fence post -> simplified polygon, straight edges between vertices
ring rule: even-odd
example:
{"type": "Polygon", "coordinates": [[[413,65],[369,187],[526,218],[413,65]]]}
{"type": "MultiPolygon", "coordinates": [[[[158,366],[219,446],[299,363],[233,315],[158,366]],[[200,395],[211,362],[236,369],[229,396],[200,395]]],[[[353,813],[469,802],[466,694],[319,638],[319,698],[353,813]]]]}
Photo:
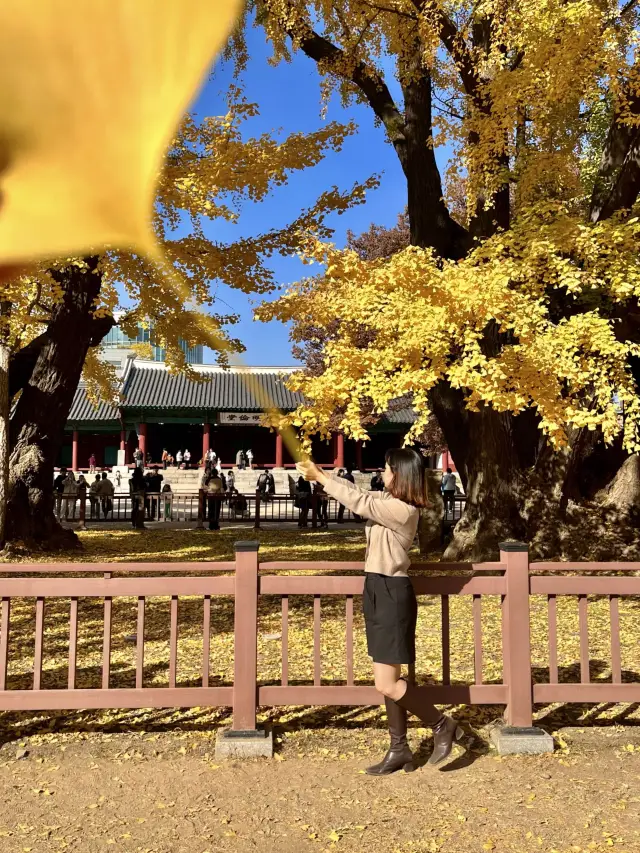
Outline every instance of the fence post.
{"type": "Polygon", "coordinates": [[[500,754],[553,752],[553,738],[541,729],[532,726],[533,697],[531,663],[530,626],[530,590],[528,545],[523,542],[500,542],[500,562],[505,568],[505,580],[506,590],[503,602],[503,681],[507,688],[506,726],[492,729],[491,736],[500,754]]]}
{"type": "Polygon", "coordinates": [[[201,489],[199,489],[198,496],[198,509],[197,522],[196,529],[204,529],[204,491],[201,489]]]}
{"type": "Polygon", "coordinates": [[[238,757],[273,756],[272,734],[256,727],[256,713],[258,697],[257,669],[258,596],[259,590],[258,565],[258,552],[259,544],[256,540],[235,542],[236,567],[235,581],[233,721],[232,727],[219,735],[216,742],[216,756],[221,757],[238,757]]]}
{"type": "Polygon", "coordinates": [[[260,521],[261,499],[261,494],[259,489],[256,489],[255,502],[255,516],[254,529],[260,529],[260,521]]]}
{"type": "Polygon", "coordinates": [[[528,727],[532,726],[532,690],[530,634],[529,591],[529,565],[528,546],[524,543],[516,542],[500,543],[500,561],[505,567],[506,594],[504,615],[507,621],[505,636],[506,640],[505,669],[508,698],[506,713],[506,720],[510,726],[528,727]]]}

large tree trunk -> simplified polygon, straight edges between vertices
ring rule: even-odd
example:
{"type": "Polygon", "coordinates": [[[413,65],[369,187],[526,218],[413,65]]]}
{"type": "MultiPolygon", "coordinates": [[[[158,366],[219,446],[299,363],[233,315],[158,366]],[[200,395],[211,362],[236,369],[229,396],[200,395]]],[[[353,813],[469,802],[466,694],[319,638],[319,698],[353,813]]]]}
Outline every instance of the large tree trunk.
{"type": "Polygon", "coordinates": [[[9,335],[8,322],[12,304],[4,300],[0,304],[0,547],[4,545],[5,533],[7,497],[8,483],[9,445],[9,423],[10,407],[9,384],[9,335]]]}
{"type": "Polygon", "coordinates": [[[22,541],[30,547],[38,545],[49,548],[73,546],[77,541],[75,534],[63,530],[55,518],[52,487],[55,462],[60,450],[65,426],[89,346],[96,344],[113,322],[93,320],[93,308],[100,291],[101,277],[97,270],[98,258],[88,258],[88,269],[69,268],[55,275],[63,290],[63,298],[54,308],[45,337],[41,342],[30,377],[24,386],[11,422],[11,446],[6,535],[7,540],[22,541]]]}

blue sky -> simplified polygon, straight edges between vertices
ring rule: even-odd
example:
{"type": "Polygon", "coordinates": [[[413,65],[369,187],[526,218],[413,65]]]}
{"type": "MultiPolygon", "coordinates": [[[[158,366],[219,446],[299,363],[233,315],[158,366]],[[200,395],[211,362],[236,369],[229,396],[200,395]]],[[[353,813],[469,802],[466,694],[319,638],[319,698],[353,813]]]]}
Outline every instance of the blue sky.
{"type": "MultiPolygon", "coordinates": [[[[315,63],[302,54],[296,55],[291,64],[283,64],[275,68],[267,64],[270,48],[261,29],[251,28],[247,34],[250,58],[244,77],[247,99],[259,105],[260,115],[245,124],[245,133],[253,136],[282,129],[283,135],[296,131],[312,131],[333,120],[344,122],[352,119],[358,124],[358,133],[347,139],[340,153],[331,153],[317,166],[292,175],[287,186],[278,188],[262,203],[245,205],[237,224],[215,222],[207,230],[208,237],[225,242],[285,225],[295,217],[300,209],[311,205],[323,191],[334,184],[343,190],[375,173],[382,173],[380,188],[369,192],[366,202],[339,216],[335,214],[327,222],[335,230],[333,242],[344,247],[348,228],[358,233],[367,229],[371,223],[392,226],[406,203],[406,182],[393,149],[386,141],[383,129],[374,126],[372,110],[365,105],[354,105],[344,110],[338,97],[334,97],[324,120],[320,115],[320,86],[315,63]]],[[[245,362],[252,365],[294,365],[287,327],[277,322],[266,324],[252,320],[252,298],[220,284],[217,291],[223,313],[230,308],[242,318],[233,331],[246,345],[245,362]]],[[[192,108],[197,117],[226,113],[225,91],[232,78],[232,65],[220,64],[192,108]]],[[[308,269],[295,258],[272,257],[270,264],[280,285],[285,286],[308,273],[308,269]]],[[[391,78],[393,96],[398,98],[398,88],[391,78]]],[[[205,361],[214,361],[213,353],[205,355],[205,361]]]]}

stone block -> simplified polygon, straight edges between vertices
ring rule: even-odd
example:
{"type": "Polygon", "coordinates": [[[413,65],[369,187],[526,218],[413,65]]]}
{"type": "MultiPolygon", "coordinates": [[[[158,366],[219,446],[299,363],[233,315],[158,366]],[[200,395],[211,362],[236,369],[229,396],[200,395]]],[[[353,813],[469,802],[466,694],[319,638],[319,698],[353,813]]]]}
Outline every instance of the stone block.
{"type": "Polygon", "coordinates": [[[264,730],[240,731],[234,731],[229,728],[218,732],[216,739],[215,752],[215,758],[234,758],[238,759],[247,758],[273,757],[273,734],[264,730]]]}
{"type": "Polygon", "coordinates": [[[524,727],[496,726],[491,731],[490,736],[493,743],[500,755],[517,754],[533,754],[552,753],[554,749],[553,737],[539,727],[524,727]]]}

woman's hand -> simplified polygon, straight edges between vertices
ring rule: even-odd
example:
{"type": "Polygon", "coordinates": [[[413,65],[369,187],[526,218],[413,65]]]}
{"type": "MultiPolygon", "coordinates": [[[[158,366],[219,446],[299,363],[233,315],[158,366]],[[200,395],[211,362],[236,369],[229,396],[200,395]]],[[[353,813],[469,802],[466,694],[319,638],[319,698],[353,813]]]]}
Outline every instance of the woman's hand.
{"type": "Polygon", "coordinates": [[[306,480],[311,482],[316,481],[323,485],[328,481],[328,477],[324,473],[312,460],[305,460],[296,463],[296,470],[306,480]]]}

